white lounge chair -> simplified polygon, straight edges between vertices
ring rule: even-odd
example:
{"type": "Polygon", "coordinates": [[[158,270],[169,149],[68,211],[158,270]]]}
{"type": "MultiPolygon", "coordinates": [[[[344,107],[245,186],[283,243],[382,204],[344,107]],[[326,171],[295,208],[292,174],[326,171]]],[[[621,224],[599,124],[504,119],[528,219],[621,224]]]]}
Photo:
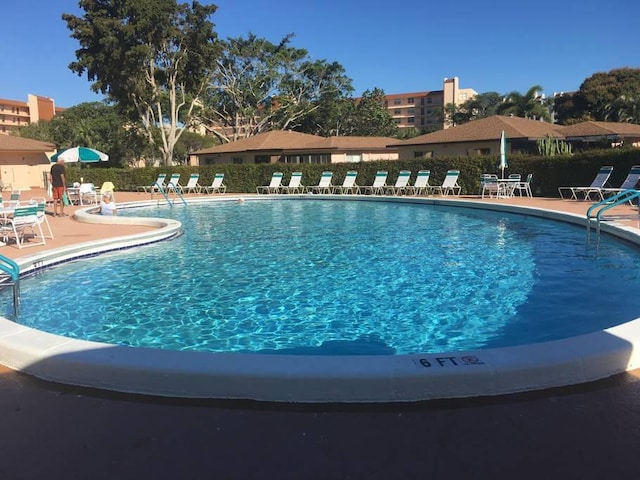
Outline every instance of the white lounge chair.
{"type": "Polygon", "coordinates": [[[172,189],[178,192],[181,192],[183,188],[184,187],[180,185],[180,176],[182,176],[178,173],[173,173],[175,174],[172,174],[166,186],[166,190],[169,191],[172,189]]]}
{"type": "Polygon", "coordinates": [[[148,186],[138,186],[137,189],[138,191],[142,191],[146,193],[150,193],[152,194],[156,192],[164,191],[166,187],[165,181],[166,177],[166,174],[159,174],[156,180],[152,185],[148,186]]]}
{"type": "Polygon", "coordinates": [[[333,172],[329,171],[324,171],[321,175],[318,185],[312,186],[307,187],[307,193],[328,194],[332,192],[333,187],[331,183],[333,176],[333,172]]]}
{"type": "Polygon", "coordinates": [[[348,171],[346,174],[342,185],[334,186],[332,192],[338,194],[350,194],[348,193],[359,194],[360,192],[360,186],[356,185],[357,171],[348,171]]]}
{"type": "Polygon", "coordinates": [[[80,205],[91,204],[95,204],[98,202],[98,198],[96,188],[93,183],[83,183],[79,186],[78,193],[78,200],[80,205]]]}
{"type": "Polygon", "coordinates": [[[35,197],[29,200],[29,205],[36,205],[37,211],[37,217],[41,227],[42,232],[44,237],[52,239],[54,238],[52,230],[47,218],[46,211],[46,199],[43,197],[35,197]],[[46,230],[42,229],[43,224],[46,228],[46,230]],[[44,233],[48,231],[48,235],[44,233]]]}
{"type": "Polygon", "coordinates": [[[263,186],[259,186],[255,189],[259,195],[261,193],[266,194],[279,193],[283,176],[283,172],[273,172],[269,185],[263,186]]]}
{"type": "Polygon", "coordinates": [[[562,199],[569,199],[578,200],[579,193],[583,196],[582,200],[587,200],[591,199],[591,195],[594,194],[602,200],[604,197],[603,190],[613,170],[613,166],[602,166],[595,177],[590,186],[562,187],[558,187],[558,191],[562,199]],[[564,198],[563,191],[567,191],[570,192],[570,196],[564,198]]]}
{"type": "Polygon", "coordinates": [[[281,185],[279,191],[281,193],[291,194],[298,193],[304,193],[305,189],[301,182],[302,178],[302,172],[292,172],[289,182],[287,186],[281,185]]]}
{"type": "Polygon", "coordinates": [[[441,186],[435,186],[431,187],[431,188],[435,194],[436,192],[441,195],[446,196],[450,194],[458,195],[459,197],[461,190],[461,186],[457,182],[460,172],[459,170],[449,170],[441,186]]]}
{"type": "Polygon", "coordinates": [[[212,182],[211,186],[204,187],[204,191],[208,194],[221,193],[223,194],[226,193],[226,187],[223,183],[224,177],[224,173],[216,173],[212,182]]]}
{"type": "Polygon", "coordinates": [[[393,186],[386,186],[384,190],[385,194],[400,195],[406,192],[407,188],[411,175],[411,171],[403,170],[399,172],[396,182],[393,186]]]}
{"type": "Polygon", "coordinates": [[[383,194],[386,186],[386,182],[388,174],[388,171],[378,171],[375,176],[373,184],[369,186],[362,187],[362,193],[367,194],[383,194]]]}
{"type": "Polygon", "coordinates": [[[405,191],[407,195],[422,195],[426,194],[430,187],[429,182],[430,174],[430,170],[419,170],[414,185],[407,185],[406,189],[405,191]]]}
{"type": "Polygon", "coordinates": [[[199,177],[199,173],[194,173],[190,175],[188,183],[183,187],[181,187],[181,193],[200,193],[203,187],[198,184],[199,177]]]}

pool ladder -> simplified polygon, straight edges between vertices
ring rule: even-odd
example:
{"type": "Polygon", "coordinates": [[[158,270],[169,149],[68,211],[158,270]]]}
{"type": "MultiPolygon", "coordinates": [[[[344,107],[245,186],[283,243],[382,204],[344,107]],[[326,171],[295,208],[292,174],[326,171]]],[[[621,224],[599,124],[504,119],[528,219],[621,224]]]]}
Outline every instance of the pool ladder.
{"type": "Polygon", "coordinates": [[[182,202],[185,206],[188,204],[178,189],[170,182],[164,189],[160,184],[156,182],[155,185],[158,190],[162,195],[170,206],[173,207],[175,201],[170,201],[169,194],[172,190],[178,198],[179,197],[182,202]]]}
{"type": "Polygon", "coordinates": [[[0,275],[0,284],[11,284],[13,288],[13,298],[14,316],[17,318],[19,314],[20,306],[19,283],[20,279],[19,272],[19,265],[15,262],[7,257],[0,255],[0,272],[8,276],[0,275]]]}
{"type": "Polygon", "coordinates": [[[612,208],[627,203],[632,204],[632,200],[640,198],[640,191],[633,189],[627,189],[613,196],[596,203],[589,208],[586,215],[587,223],[587,241],[590,242],[591,226],[595,221],[596,243],[599,244],[600,238],[600,225],[602,221],[620,219],[627,219],[640,218],[640,210],[637,214],[621,215],[603,216],[603,213],[612,208]]]}

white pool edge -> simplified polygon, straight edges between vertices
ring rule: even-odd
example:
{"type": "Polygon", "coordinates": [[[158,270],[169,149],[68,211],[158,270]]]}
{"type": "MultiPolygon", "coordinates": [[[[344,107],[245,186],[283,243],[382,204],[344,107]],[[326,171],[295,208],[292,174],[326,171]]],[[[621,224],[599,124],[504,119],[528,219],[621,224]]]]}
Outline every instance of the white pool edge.
{"type": "MultiPolygon", "coordinates": [[[[118,346],[63,337],[29,328],[0,317],[0,364],[46,380],[73,385],[140,394],[192,398],[245,399],[284,402],[404,402],[435,399],[500,395],[591,382],[640,367],[636,345],[640,340],[640,318],[599,332],[556,341],[515,347],[436,354],[385,356],[305,356],[184,352],[118,346]]],[[[87,255],[170,238],[179,233],[180,223],[172,220],[124,217],[102,217],[87,213],[90,208],[75,212],[79,221],[144,224],[156,227],[148,232],[52,250],[17,260],[24,272],[87,255]]],[[[461,206],[522,213],[585,225],[584,216],[528,207],[443,198],[298,196],[294,195],[285,198],[329,198],[334,200],[359,199],[367,201],[389,201],[461,206]]],[[[606,223],[603,230],[640,245],[638,229],[606,223]]],[[[278,196],[242,195],[245,200],[283,198],[278,196]]],[[[193,201],[238,201],[235,196],[193,201]]]]}

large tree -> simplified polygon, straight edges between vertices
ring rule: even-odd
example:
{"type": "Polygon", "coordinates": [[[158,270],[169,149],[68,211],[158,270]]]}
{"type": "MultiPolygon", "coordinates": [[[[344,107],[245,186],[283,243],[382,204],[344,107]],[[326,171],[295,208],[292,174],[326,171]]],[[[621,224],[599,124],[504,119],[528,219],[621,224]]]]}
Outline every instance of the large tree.
{"type": "Polygon", "coordinates": [[[292,35],[286,36],[277,44],[249,33],[247,38],[231,38],[222,42],[223,52],[216,65],[216,71],[204,102],[202,122],[224,143],[271,130],[290,130],[298,128],[304,123],[306,117],[319,108],[322,103],[344,96],[352,90],[350,79],[345,76],[344,69],[339,63],[310,59],[307,51],[290,46],[292,35]]]}
{"type": "Polygon", "coordinates": [[[551,118],[548,107],[541,100],[542,87],[538,85],[534,85],[524,95],[516,91],[508,93],[503,102],[496,109],[496,113],[509,115],[510,114],[519,117],[538,119],[542,119],[549,122],[551,118]]]}
{"type": "Polygon", "coordinates": [[[158,148],[166,165],[172,165],[174,148],[182,132],[192,124],[203,91],[210,81],[218,50],[213,24],[209,19],[217,7],[213,5],[204,6],[194,0],[190,5],[171,0],[80,0],[79,4],[85,13],[81,18],[67,13],[61,16],[81,46],[76,52],[77,61],[70,63],[70,69],[80,75],[86,72],[94,90],[102,93],[140,123],[150,144],[159,143],[158,148]]]}
{"type": "Polygon", "coordinates": [[[498,107],[503,102],[503,96],[496,92],[487,92],[476,95],[459,105],[449,104],[445,106],[445,114],[451,124],[457,125],[466,123],[470,121],[495,115],[498,107]]]}
{"type": "Polygon", "coordinates": [[[398,135],[398,126],[385,105],[385,92],[377,87],[372,90],[366,90],[360,98],[355,101],[354,107],[347,119],[344,135],[361,136],[387,136],[392,137],[398,135]]]}
{"type": "Polygon", "coordinates": [[[600,121],[614,121],[640,123],[640,68],[620,68],[604,73],[595,73],[583,82],[573,100],[575,108],[569,118],[588,118],[600,121]]]}

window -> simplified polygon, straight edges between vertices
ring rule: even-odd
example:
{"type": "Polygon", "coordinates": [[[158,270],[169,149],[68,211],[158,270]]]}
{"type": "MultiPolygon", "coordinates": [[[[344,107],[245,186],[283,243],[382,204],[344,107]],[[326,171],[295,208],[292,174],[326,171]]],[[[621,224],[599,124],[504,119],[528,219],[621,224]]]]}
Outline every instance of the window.
{"type": "Polygon", "coordinates": [[[413,109],[408,109],[408,114],[410,115],[414,115],[415,113],[415,109],[411,108],[413,109]]]}
{"type": "Polygon", "coordinates": [[[241,157],[233,157],[232,159],[232,163],[235,164],[242,164],[243,162],[243,158],[241,157]]]}
{"type": "Polygon", "coordinates": [[[467,93],[462,93],[459,95],[460,101],[462,101],[463,102],[467,100],[467,93]]]}
{"type": "Polygon", "coordinates": [[[410,104],[414,104],[415,102],[415,98],[413,97],[409,97],[407,100],[408,103],[410,104]]]}
{"type": "Polygon", "coordinates": [[[414,158],[422,158],[424,154],[424,152],[420,151],[414,151],[414,158]]]}
{"type": "Polygon", "coordinates": [[[401,119],[395,119],[396,124],[400,124],[401,123],[401,119]]]}
{"type": "Polygon", "coordinates": [[[394,105],[401,105],[401,100],[399,99],[395,99],[394,101],[394,105]]]}
{"type": "Polygon", "coordinates": [[[256,155],[254,160],[256,164],[259,164],[270,163],[270,157],[267,155],[256,155]]]}
{"type": "Polygon", "coordinates": [[[395,109],[393,113],[395,114],[393,115],[399,115],[403,112],[399,109],[395,109]]]}
{"type": "Polygon", "coordinates": [[[415,117],[409,117],[408,119],[408,123],[410,124],[414,124],[415,122],[415,117]]]}
{"type": "Polygon", "coordinates": [[[427,103],[430,104],[432,103],[432,98],[428,97],[430,98],[427,98],[427,103]]]}

